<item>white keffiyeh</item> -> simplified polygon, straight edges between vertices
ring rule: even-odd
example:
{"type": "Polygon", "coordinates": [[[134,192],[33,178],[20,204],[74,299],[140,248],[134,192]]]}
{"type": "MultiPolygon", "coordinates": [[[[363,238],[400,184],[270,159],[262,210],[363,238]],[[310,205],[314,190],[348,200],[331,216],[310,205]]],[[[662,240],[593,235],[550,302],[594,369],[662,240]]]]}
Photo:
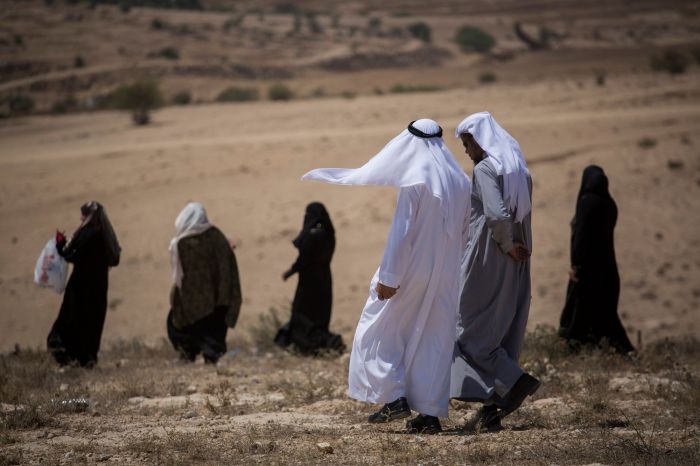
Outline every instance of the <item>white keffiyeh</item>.
{"type": "Polygon", "coordinates": [[[466,117],[457,127],[455,135],[459,138],[461,134],[470,133],[492,161],[498,175],[503,177],[504,189],[504,200],[513,214],[516,222],[522,222],[523,218],[531,211],[531,203],[528,184],[529,171],[520,147],[518,143],[505,129],[500,126],[489,112],[479,112],[466,117]]]}

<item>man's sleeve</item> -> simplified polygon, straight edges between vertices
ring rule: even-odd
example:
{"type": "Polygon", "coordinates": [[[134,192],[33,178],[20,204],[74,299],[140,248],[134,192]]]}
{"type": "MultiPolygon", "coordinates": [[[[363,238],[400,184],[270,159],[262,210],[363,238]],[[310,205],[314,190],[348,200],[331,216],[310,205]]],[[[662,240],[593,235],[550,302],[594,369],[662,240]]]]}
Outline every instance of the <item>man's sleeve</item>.
{"type": "Polygon", "coordinates": [[[397,288],[400,284],[409,260],[411,249],[411,235],[419,204],[422,186],[413,186],[400,189],[398,196],[397,205],[379,271],[379,282],[393,288],[397,288]]]}
{"type": "Polygon", "coordinates": [[[485,217],[485,221],[488,228],[492,230],[492,237],[496,242],[504,253],[508,253],[513,249],[512,217],[507,208],[504,202],[502,193],[497,181],[496,174],[488,167],[478,170],[474,177],[474,181],[478,186],[481,194],[485,217]]]}

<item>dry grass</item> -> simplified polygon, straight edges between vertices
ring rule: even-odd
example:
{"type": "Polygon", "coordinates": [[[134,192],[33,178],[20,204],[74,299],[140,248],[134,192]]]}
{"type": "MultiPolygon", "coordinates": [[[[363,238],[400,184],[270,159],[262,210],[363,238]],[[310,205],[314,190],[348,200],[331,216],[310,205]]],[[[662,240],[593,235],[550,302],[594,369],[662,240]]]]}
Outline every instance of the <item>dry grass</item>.
{"type": "Polygon", "coordinates": [[[463,418],[477,405],[453,402],[450,419],[444,420],[445,434],[438,436],[405,435],[401,423],[371,426],[364,422],[372,408],[345,398],[347,356],[307,358],[272,348],[253,348],[224,359],[215,367],[199,363],[184,365],[168,345],[147,346],[137,342],[121,342],[104,351],[96,369],[57,368],[43,352],[23,351],[1,357],[0,402],[15,409],[3,409],[0,427],[0,464],[86,462],[109,456],[113,462],[143,464],[323,464],[581,464],[597,462],[608,464],[694,464],[700,461],[698,437],[698,341],[689,338],[651,344],[632,359],[604,350],[588,349],[572,355],[549,328],[539,328],[527,337],[522,361],[545,382],[536,396],[504,421],[505,430],[499,433],[466,433],[459,429],[463,418]],[[76,397],[89,398],[91,407],[86,411],[74,410],[55,402],[76,397]],[[186,396],[186,404],[142,405],[132,400],[168,400],[186,396]],[[612,390],[610,380],[626,376],[632,385],[612,390]],[[635,387],[651,376],[674,383],[635,387]],[[334,453],[326,453],[315,445],[320,442],[330,443],[334,453]]]}

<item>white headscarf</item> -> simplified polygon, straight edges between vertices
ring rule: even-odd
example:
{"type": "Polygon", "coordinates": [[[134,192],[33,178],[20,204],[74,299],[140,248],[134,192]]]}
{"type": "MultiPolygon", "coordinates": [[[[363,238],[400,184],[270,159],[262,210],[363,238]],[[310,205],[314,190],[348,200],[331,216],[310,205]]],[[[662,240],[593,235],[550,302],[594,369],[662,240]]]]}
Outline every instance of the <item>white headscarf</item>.
{"type": "Polygon", "coordinates": [[[489,112],[479,112],[466,117],[457,127],[455,135],[459,138],[461,134],[467,133],[471,134],[493,163],[499,176],[503,176],[504,188],[504,200],[515,217],[515,222],[521,222],[531,210],[531,203],[528,182],[529,171],[520,147],[517,141],[504,129],[498,124],[489,112]]]}
{"type": "Polygon", "coordinates": [[[434,120],[422,119],[414,122],[393,139],[377,154],[364,165],[358,169],[335,168],[325,168],[313,170],[303,176],[301,180],[314,180],[333,184],[394,186],[399,188],[423,184],[432,195],[440,199],[446,229],[451,236],[460,235],[463,226],[454,220],[463,217],[463,210],[470,194],[470,182],[463,170],[456,161],[442,139],[442,130],[434,120]]]}
{"type": "Polygon", "coordinates": [[[182,284],[183,272],[182,265],[179,258],[178,248],[177,246],[179,241],[184,238],[202,233],[213,226],[208,221],[206,212],[202,204],[195,202],[189,202],[186,206],[180,213],[176,219],[175,224],[175,237],[171,240],[169,248],[171,256],[172,279],[174,284],[179,288],[182,284]]]}

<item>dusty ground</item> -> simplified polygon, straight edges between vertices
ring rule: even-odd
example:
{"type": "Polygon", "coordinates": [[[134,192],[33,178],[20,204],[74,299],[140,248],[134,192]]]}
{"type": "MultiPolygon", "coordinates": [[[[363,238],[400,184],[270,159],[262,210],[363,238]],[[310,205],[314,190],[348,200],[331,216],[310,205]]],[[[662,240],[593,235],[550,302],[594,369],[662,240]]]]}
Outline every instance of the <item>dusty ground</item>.
{"type": "MultiPolygon", "coordinates": [[[[0,398],[3,402],[0,417],[0,464],[253,464],[504,464],[521,465],[576,464],[698,464],[700,457],[699,429],[700,395],[697,340],[681,340],[651,345],[633,360],[599,351],[570,356],[552,331],[541,329],[528,336],[523,365],[545,382],[540,391],[518,411],[504,420],[504,430],[493,434],[462,428],[477,406],[453,402],[449,419],[443,419],[444,434],[436,436],[404,434],[402,421],[373,427],[364,422],[371,409],[344,396],[348,357],[305,359],[275,349],[255,346],[256,339],[234,339],[234,346],[248,348],[222,359],[217,366],[182,365],[165,344],[149,347],[135,343],[118,345],[104,352],[98,369],[57,369],[45,353],[25,352],[0,357],[0,398]],[[88,401],[89,405],[69,405],[75,399],[88,401]]],[[[255,338],[271,334],[273,327],[259,328],[255,338]]]]}
{"type": "Polygon", "coordinates": [[[137,76],[158,76],[167,96],[189,89],[200,105],[160,109],[149,127],[133,127],[127,115],[116,111],[0,119],[0,351],[7,354],[0,361],[0,464],[100,461],[171,464],[206,463],[337,463],[697,464],[698,348],[700,293],[700,83],[697,63],[678,76],[648,71],[649,55],[670,46],[689,51],[700,42],[698,6],[691,2],[529,2],[491,2],[434,2],[431,17],[422,17],[413,2],[383,2],[383,9],[369,12],[363,2],[300,2],[304,8],[318,8],[325,33],[288,35],[293,19],[288,15],[247,13],[242,23],[226,33],[224,23],[253,7],[241,3],[230,13],[133,9],[127,16],[110,7],[44,6],[43,1],[6,2],[0,13],[0,97],[19,92],[34,96],[39,112],[71,94],[83,102],[137,76]],[[470,174],[471,166],[451,132],[465,114],[488,109],[521,143],[534,178],[531,327],[557,324],[567,280],[569,225],[583,168],[593,162],[605,167],[619,210],[616,243],[622,286],[619,311],[633,342],[643,350],[637,359],[625,360],[599,352],[567,357],[549,330],[528,336],[525,360],[529,369],[546,379],[542,391],[496,435],[465,435],[454,430],[474,406],[455,406],[446,422],[454,435],[426,438],[400,434],[401,426],[369,427],[362,423],[370,409],[344,397],[346,359],[303,359],[267,348],[272,331],[270,308],[285,320],[296,282],[279,278],[296,256],[291,241],[301,225],[305,203],[316,200],[326,203],[337,229],[332,327],[350,341],[389,227],[396,193],[382,188],[350,188],[299,182],[302,173],[319,166],[359,167],[412,119],[430,116],[443,124],[448,144],[470,174]],[[168,246],[177,214],[189,199],[203,202],[212,221],[236,241],[244,300],[239,327],[229,334],[229,347],[243,349],[214,367],[179,365],[164,340],[170,281],[168,246]],[[109,305],[100,364],[95,371],[57,370],[42,352],[44,340],[60,306],[61,296],[33,285],[32,272],[38,253],[57,227],[71,231],[78,225],[78,206],[90,198],[100,200],[107,208],[124,249],[121,264],[110,273],[109,305]],[[265,88],[281,79],[297,93],[292,102],[210,103],[228,84],[265,88]],[[461,24],[479,24],[498,38],[494,57],[460,53],[450,39],[461,24]],[[512,21],[522,20],[531,31],[542,25],[567,35],[549,51],[530,52],[512,35],[512,21]],[[432,49],[390,32],[420,19],[433,27],[432,49]],[[178,62],[148,58],[148,52],[172,44],[182,53],[178,62]],[[76,397],[89,398],[88,412],[71,413],[60,401],[76,397]],[[395,84],[430,86],[437,91],[400,94],[389,92],[395,84]],[[491,85],[478,85],[477,75],[492,70],[498,79],[491,85]],[[369,19],[381,16],[381,35],[367,30],[369,19]],[[157,18],[179,28],[154,31],[150,24],[157,18]],[[332,11],[341,12],[340,28],[331,27],[332,11]],[[87,61],[84,68],[72,69],[77,53],[87,61]],[[333,454],[321,452],[318,442],[330,442],[333,454]],[[603,70],[604,85],[595,84],[603,70]],[[400,54],[401,65],[389,63],[400,54]]]}

